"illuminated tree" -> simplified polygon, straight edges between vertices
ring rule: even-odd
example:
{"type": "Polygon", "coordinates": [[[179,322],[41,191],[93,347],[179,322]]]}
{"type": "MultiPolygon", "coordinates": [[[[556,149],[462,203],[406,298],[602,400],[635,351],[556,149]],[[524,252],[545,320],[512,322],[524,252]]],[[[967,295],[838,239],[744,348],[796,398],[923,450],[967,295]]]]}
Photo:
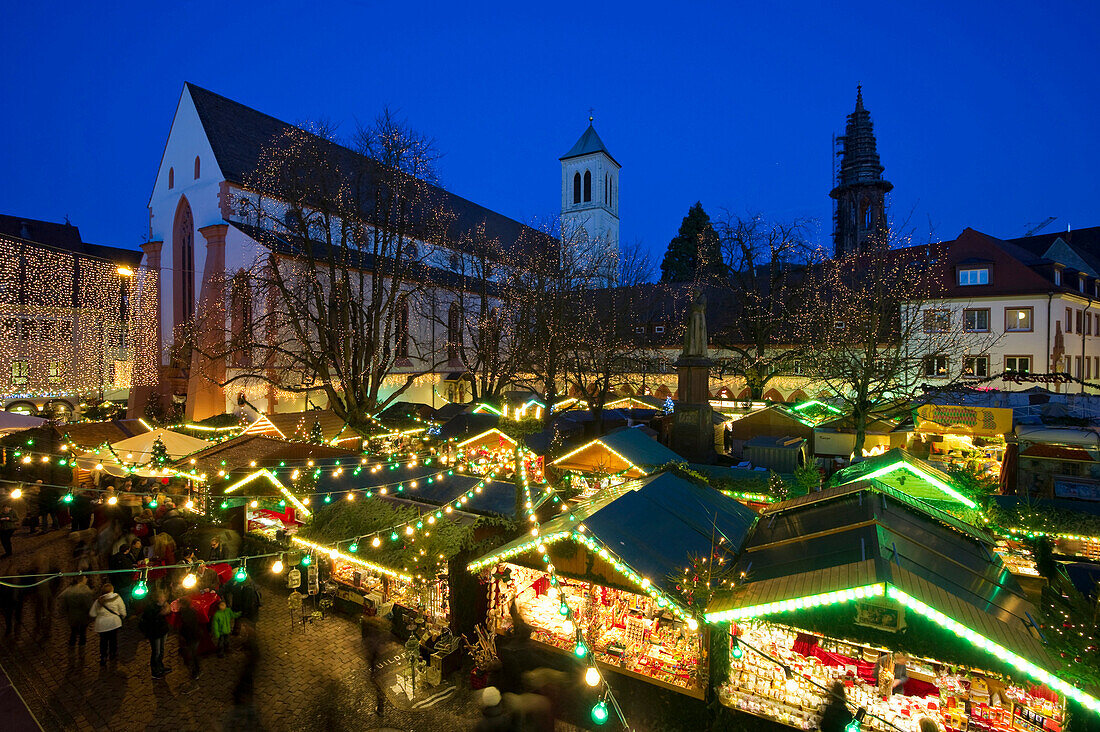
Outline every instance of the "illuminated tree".
{"type": "Polygon", "coordinates": [[[168,463],[170,458],[165,445],[158,435],[154,441],[150,449],[150,460],[152,465],[157,466],[162,466],[168,463]]]}
{"type": "Polygon", "coordinates": [[[788,372],[806,351],[805,333],[808,289],[805,276],[806,267],[820,258],[819,252],[805,240],[807,223],[798,219],[789,223],[769,221],[760,216],[742,217],[728,216],[716,226],[727,275],[708,281],[720,301],[728,303],[727,316],[712,329],[711,339],[714,345],[732,355],[719,361],[720,372],[744,377],[751,400],[761,400],[771,380],[776,376],[788,372]]]}
{"type": "Polygon", "coordinates": [[[369,417],[397,398],[422,375],[433,370],[438,356],[416,329],[409,329],[418,364],[412,372],[393,373],[399,357],[394,335],[405,304],[424,296],[429,277],[428,259],[433,249],[447,242],[444,234],[454,217],[445,204],[445,194],[432,184],[436,154],[433,141],[416,133],[387,111],[355,135],[354,150],[336,143],[332,129],[320,124],[313,133],[289,126],[262,151],[259,165],[235,205],[256,227],[260,249],[254,265],[245,275],[250,313],[225,339],[223,352],[208,355],[228,358],[239,367],[226,382],[267,384],[294,394],[324,393],[330,408],[350,425],[365,426],[369,417]]]}

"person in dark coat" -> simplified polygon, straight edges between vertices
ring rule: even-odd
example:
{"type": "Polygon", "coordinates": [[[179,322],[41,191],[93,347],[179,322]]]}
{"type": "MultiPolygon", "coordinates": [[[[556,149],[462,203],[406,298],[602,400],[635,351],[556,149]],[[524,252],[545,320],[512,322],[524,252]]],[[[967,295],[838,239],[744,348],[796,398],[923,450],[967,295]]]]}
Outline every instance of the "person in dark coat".
{"type": "Polygon", "coordinates": [[[95,593],[89,585],[86,576],[78,576],[71,585],[62,591],[58,598],[59,610],[66,620],[70,630],[68,645],[70,649],[77,647],[82,651],[86,643],[86,631],[90,621],[89,611],[95,599],[95,593]]]}
{"type": "Polygon", "coordinates": [[[850,712],[846,700],[845,687],[843,681],[835,681],[830,688],[825,708],[823,712],[819,727],[822,732],[844,732],[845,728],[854,718],[850,712]]]}
{"type": "Polygon", "coordinates": [[[152,677],[157,680],[163,678],[171,669],[163,664],[166,637],[169,631],[169,625],[166,617],[170,610],[167,601],[166,594],[162,591],[157,591],[154,600],[147,605],[139,621],[139,628],[150,644],[150,665],[152,677]]]}
{"type": "Polygon", "coordinates": [[[79,531],[87,529],[91,526],[94,509],[92,502],[90,498],[85,491],[76,491],[73,495],[73,499],[69,507],[71,522],[71,531],[79,531]]]}
{"type": "Polygon", "coordinates": [[[197,612],[192,606],[190,600],[186,597],[179,600],[179,617],[180,621],[179,634],[179,651],[190,672],[192,679],[197,680],[201,674],[199,659],[199,646],[203,632],[202,623],[197,612]]]}
{"type": "Polygon", "coordinates": [[[383,717],[383,705],[384,693],[378,679],[380,669],[381,653],[389,634],[389,623],[375,615],[361,615],[360,620],[361,633],[371,682],[375,689],[376,701],[375,715],[383,717]]]}
{"type": "Polygon", "coordinates": [[[60,529],[61,493],[57,487],[52,485],[42,485],[39,494],[39,516],[41,520],[41,528],[43,534],[51,530],[60,529]]]}
{"type": "MultiPolygon", "coordinates": [[[[109,570],[133,570],[136,560],[132,552],[132,545],[128,543],[120,547],[118,551],[109,559],[109,570]]],[[[123,598],[128,597],[132,579],[132,572],[120,572],[111,573],[110,579],[116,590],[123,598]]]]}
{"type": "Polygon", "coordinates": [[[17,529],[18,521],[14,508],[8,504],[0,506],[0,544],[2,544],[4,550],[3,559],[13,555],[12,537],[17,529]]]}
{"type": "Polygon", "coordinates": [[[211,539],[210,546],[208,553],[208,561],[214,563],[224,561],[226,558],[226,552],[219,538],[215,536],[211,539]]]}

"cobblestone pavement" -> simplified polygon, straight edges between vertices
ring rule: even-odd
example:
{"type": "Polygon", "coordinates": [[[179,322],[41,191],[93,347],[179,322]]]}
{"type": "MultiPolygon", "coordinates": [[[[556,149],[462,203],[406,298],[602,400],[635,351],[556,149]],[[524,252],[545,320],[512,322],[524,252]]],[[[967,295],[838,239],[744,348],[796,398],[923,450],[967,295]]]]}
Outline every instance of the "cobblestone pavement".
{"type": "MultiPolygon", "coordinates": [[[[460,686],[449,692],[442,686],[435,702],[418,710],[395,707],[396,659],[384,665],[382,683],[387,695],[384,717],[374,716],[375,694],[365,666],[358,627],[349,619],[335,615],[304,628],[291,626],[285,601],[286,590],[254,573],[263,585],[263,603],[257,628],[259,655],[255,670],[255,693],[251,704],[234,705],[232,693],[246,664],[239,639],[234,639],[233,651],[223,659],[213,654],[203,657],[201,677],[192,683],[179,656],[175,634],[169,634],[164,661],[173,669],[163,681],[153,681],[149,669],[149,646],[137,629],[137,618],[128,618],[120,634],[118,671],[100,670],[96,634],[89,628],[87,650],[82,654],[68,651],[65,621],[54,613],[51,637],[41,642],[34,637],[33,603],[25,602],[23,630],[0,642],[0,662],[44,730],[216,730],[229,728],[305,732],[316,730],[468,730],[479,716],[469,690],[460,686]]],[[[24,571],[31,554],[41,550],[66,559],[70,548],[65,530],[30,538],[22,531],[16,535],[15,571],[24,571]]],[[[395,642],[389,650],[393,657],[401,650],[395,642]]],[[[4,565],[0,565],[0,575],[13,572],[4,565]]]]}

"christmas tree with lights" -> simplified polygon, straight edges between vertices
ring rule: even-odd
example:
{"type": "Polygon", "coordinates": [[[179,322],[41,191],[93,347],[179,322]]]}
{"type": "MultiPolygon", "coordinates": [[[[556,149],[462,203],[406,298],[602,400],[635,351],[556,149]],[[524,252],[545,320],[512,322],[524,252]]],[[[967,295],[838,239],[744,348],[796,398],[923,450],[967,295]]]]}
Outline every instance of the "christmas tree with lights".
{"type": "Polygon", "coordinates": [[[323,431],[319,421],[315,420],[310,430],[308,437],[309,442],[316,444],[322,444],[324,441],[323,431]]]}
{"type": "Polygon", "coordinates": [[[151,446],[150,459],[151,464],[158,467],[166,465],[170,459],[165,445],[159,435],[151,446]]]}

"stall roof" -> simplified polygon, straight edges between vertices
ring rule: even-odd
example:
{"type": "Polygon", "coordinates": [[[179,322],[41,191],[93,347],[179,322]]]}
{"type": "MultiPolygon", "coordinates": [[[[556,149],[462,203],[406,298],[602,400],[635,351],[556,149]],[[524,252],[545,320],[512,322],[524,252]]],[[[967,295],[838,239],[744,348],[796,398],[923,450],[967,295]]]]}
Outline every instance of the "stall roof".
{"type": "Polygon", "coordinates": [[[317,461],[334,460],[354,455],[353,451],[329,446],[298,442],[290,442],[259,434],[243,434],[213,445],[176,464],[179,469],[189,467],[191,458],[196,459],[196,467],[209,475],[216,475],[219,470],[231,473],[243,468],[252,468],[253,460],[257,467],[271,467],[281,461],[289,463],[303,463],[311,459],[317,461]]]}
{"type": "Polygon", "coordinates": [[[139,419],[125,419],[108,421],[77,423],[64,425],[57,428],[59,433],[66,435],[73,444],[83,447],[96,447],[100,445],[114,443],[139,434],[148,432],[152,429],[143,421],[139,419]]]}
{"type": "MultiPolygon", "coordinates": [[[[541,534],[545,537],[565,534],[562,538],[587,536],[616,556],[631,570],[669,595],[675,595],[675,576],[692,555],[708,556],[716,543],[732,555],[737,552],[757,517],[754,511],[716,491],[692,483],[667,472],[649,477],[617,483],[541,525],[541,534]]],[[[514,555],[531,541],[527,535],[474,560],[471,566],[484,566],[500,555],[514,555]]]]}
{"type": "Polygon", "coordinates": [[[308,410],[299,412],[275,413],[262,414],[259,418],[245,429],[241,434],[259,434],[288,439],[308,441],[313,427],[315,423],[320,425],[324,442],[329,443],[343,437],[359,437],[358,433],[353,430],[331,410],[308,410]]]}
{"type": "MultiPolygon", "coordinates": [[[[319,477],[314,490],[318,493],[335,493],[371,490],[387,485],[389,495],[394,498],[435,507],[450,503],[464,493],[472,490],[484,479],[480,476],[452,471],[440,464],[425,465],[420,463],[414,467],[403,464],[393,470],[386,469],[376,472],[364,469],[357,475],[350,469],[334,477],[327,468],[319,477]]],[[[469,513],[511,515],[516,512],[517,488],[511,481],[494,479],[485,485],[481,492],[470,498],[461,510],[469,513]]]]}
{"type": "Polygon", "coordinates": [[[767,508],[745,545],[734,571],[748,578],[736,591],[719,593],[708,607],[707,620],[716,621],[770,614],[812,606],[804,599],[827,594],[826,603],[857,599],[843,594],[858,587],[878,595],[902,591],[989,639],[1028,659],[1046,658],[1043,646],[1027,628],[1036,611],[1002,561],[990,550],[991,538],[978,531],[946,521],[943,513],[879,485],[864,483],[852,486],[840,486],[767,508]]]}
{"type": "Polygon", "coordinates": [[[454,438],[463,439],[468,436],[480,433],[488,429],[496,427],[499,422],[500,416],[490,412],[486,413],[469,411],[463,411],[445,422],[440,429],[439,438],[445,440],[454,438]]]}
{"type": "Polygon", "coordinates": [[[922,500],[961,504],[969,508],[977,508],[975,503],[952,487],[946,473],[915,457],[901,448],[895,448],[880,455],[863,460],[837,472],[829,481],[834,485],[844,485],[858,481],[873,480],[922,500]]]}
{"type": "Polygon", "coordinates": [[[5,411],[0,411],[0,434],[8,434],[22,431],[40,426],[46,423],[47,419],[5,411]]]}
{"type": "Polygon", "coordinates": [[[491,450],[504,449],[513,449],[517,444],[517,440],[503,432],[499,429],[494,427],[471,437],[460,440],[457,444],[457,448],[466,448],[471,449],[482,448],[491,450]]]}
{"type": "Polygon", "coordinates": [[[557,458],[551,464],[560,469],[588,472],[598,471],[610,474],[625,471],[629,477],[641,477],[652,473],[654,469],[671,462],[686,462],[682,457],[638,429],[624,428],[599,437],[557,458]]]}

